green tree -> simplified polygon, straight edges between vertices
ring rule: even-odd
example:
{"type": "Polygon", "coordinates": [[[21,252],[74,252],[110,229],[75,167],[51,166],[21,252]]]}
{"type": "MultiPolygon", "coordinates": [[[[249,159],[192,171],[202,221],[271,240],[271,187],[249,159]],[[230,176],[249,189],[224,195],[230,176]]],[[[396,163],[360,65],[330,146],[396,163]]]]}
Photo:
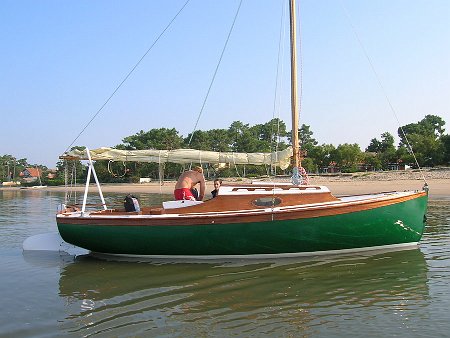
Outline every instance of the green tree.
{"type": "MultiPolygon", "coordinates": [[[[436,139],[435,136],[431,135],[412,134],[407,137],[414,151],[414,154],[420,166],[434,166],[443,162],[443,146],[440,139],[436,139]]],[[[414,165],[415,164],[413,160],[410,160],[410,164],[414,165]]],[[[411,159],[412,153],[406,157],[411,159]]],[[[407,158],[402,158],[404,160],[407,158]]]]}
{"type": "Polygon", "coordinates": [[[364,163],[364,164],[372,166],[375,170],[379,170],[383,168],[382,162],[380,158],[377,153],[371,152],[365,152],[363,153],[362,154],[362,160],[364,163]]]}
{"type": "Polygon", "coordinates": [[[400,149],[408,147],[408,141],[413,150],[416,157],[417,161],[420,166],[433,166],[442,163],[444,160],[444,145],[442,144],[441,137],[443,137],[445,121],[438,116],[432,115],[426,115],[425,118],[417,123],[412,123],[399,128],[398,133],[400,138],[399,150],[398,153],[403,161],[415,165],[414,161],[411,161],[411,155],[400,149]]]}
{"type": "Polygon", "coordinates": [[[335,152],[336,160],[337,165],[340,167],[342,172],[354,172],[358,170],[358,165],[361,160],[364,157],[358,144],[350,144],[344,143],[346,144],[341,144],[337,147],[335,152]]]}
{"type": "MultiPolygon", "coordinates": [[[[318,143],[316,139],[313,138],[313,133],[311,130],[309,125],[302,124],[298,130],[298,134],[299,144],[301,151],[308,153],[315,147],[316,147],[318,143]]],[[[292,134],[291,132],[286,134],[290,144],[292,144],[292,134]]]]}
{"type": "Polygon", "coordinates": [[[230,135],[226,129],[212,129],[207,132],[209,137],[211,148],[212,151],[225,152],[231,151],[231,145],[230,147],[231,142],[230,135]]]}
{"type": "Polygon", "coordinates": [[[212,145],[212,141],[208,132],[198,130],[194,132],[191,141],[191,136],[192,134],[189,134],[187,138],[184,139],[184,143],[186,147],[199,150],[211,150],[212,145]],[[189,144],[190,139],[191,143],[189,144]]]}
{"type": "Polygon", "coordinates": [[[394,139],[393,135],[388,132],[386,132],[381,135],[382,142],[381,140],[381,152],[385,152],[389,150],[395,150],[394,141],[394,139]]]}
{"type": "Polygon", "coordinates": [[[239,121],[234,121],[230,126],[228,130],[230,136],[231,142],[231,147],[232,151],[239,152],[258,152],[260,148],[259,140],[251,130],[248,124],[244,124],[239,121]]]}
{"type": "Polygon", "coordinates": [[[313,133],[311,130],[309,125],[302,124],[298,131],[299,135],[299,139],[300,149],[307,152],[310,152],[318,143],[314,137],[313,139],[313,133]]]}
{"type": "Polygon", "coordinates": [[[366,151],[371,152],[381,153],[385,152],[389,150],[395,150],[394,141],[394,137],[388,132],[386,132],[381,135],[381,141],[378,141],[376,138],[372,139],[369,145],[366,149],[366,151]]]}
{"type": "Polygon", "coordinates": [[[311,158],[319,171],[321,171],[321,169],[326,168],[330,165],[331,162],[336,161],[335,157],[336,149],[332,144],[321,144],[323,145],[316,146],[311,149],[308,153],[308,158],[311,158]]]}
{"type": "Polygon", "coordinates": [[[287,146],[284,140],[287,135],[286,126],[284,122],[277,118],[275,118],[264,124],[258,124],[254,126],[250,127],[250,130],[257,139],[259,143],[259,151],[265,151],[270,152],[276,149],[281,150],[286,148],[287,146]]]}
{"type": "Polygon", "coordinates": [[[443,159],[441,164],[448,165],[446,166],[450,165],[450,135],[444,135],[440,138],[443,148],[443,159]]]}
{"type": "Polygon", "coordinates": [[[26,159],[21,159],[17,160],[14,156],[6,154],[7,155],[0,156],[0,181],[5,181],[16,180],[20,172],[29,166],[26,159]]]}
{"type": "Polygon", "coordinates": [[[134,135],[126,137],[122,140],[126,149],[132,149],[136,150],[143,149],[148,149],[169,150],[181,148],[183,144],[183,139],[175,128],[170,129],[166,128],[160,128],[158,129],[152,129],[146,132],[142,130],[134,135]]]}
{"type": "Polygon", "coordinates": [[[381,145],[381,141],[375,138],[372,138],[370,142],[368,147],[366,148],[366,152],[380,153],[381,151],[382,146],[381,145]]]}
{"type": "Polygon", "coordinates": [[[308,157],[309,158],[304,158],[301,162],[301,166],[309,173],[314,173],[318,172],[318,166],[314,161],[313,159],[308,157]]]}
{"type": "Polygon", "coordinates": [[[375,138],[371,140],[370,145],[366,148],[366,152],[374,153],[377,159],[371,158],[371,155],[366,156],[364,162],[369,161],[372,166],[377,169],[385,168],[386,169],[390,163],[397,161],[397,155],[396,150],[394,144],[394,137],[388,132],[386,132],[381,135],[381,141],[375,138]]]}
{"type": "Polygon", "coordinates": [[[426,115],[424,119],[423,119],[417,123],[408,124],[398,129],[398,134],[400,138],[400,146],[404,146],[407,145],[407,138],[409,138],[409,135],[416,134],[424,136],[429,136],[433,135],[436,139],[443,135],[445,122],[441,117],[433,115],[426,115]]]}

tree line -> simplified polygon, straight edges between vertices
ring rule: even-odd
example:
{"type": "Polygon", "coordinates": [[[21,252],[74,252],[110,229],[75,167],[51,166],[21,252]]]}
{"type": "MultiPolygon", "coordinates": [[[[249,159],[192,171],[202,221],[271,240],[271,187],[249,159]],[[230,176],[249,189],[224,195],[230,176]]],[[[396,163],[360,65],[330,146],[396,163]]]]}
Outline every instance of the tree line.
{"type": "MultiPolygon", "coordinates": [[[[31,168],[39,167],[39,165],[35,164],[32,165],[28,163],[26,158],[18,159],[11,155],[2,155],[0,158],[0,182],[10,181],[16,179],[22,171],[26,168],[33,167],[31,168]]],[[[43,167],[47,169],[45,166],[40,166],[43,167]]]]}
{"type": "MultiPolygon", "coordinates": [[[[426,115],[422,120],[398,128],[399,143],[396,147],[394,137],[388,132],[381,133],[380,138],[371,139],[369,146],[363,151],[358,144],[343,143],[336,146],[329,144],[320,144],[314,137],[310,126],[304,124],[298,129],[299,141],[302,152],[302,166],[310,173],[320,173],[333,171],[344,172],[353,172],[365,170],[382,170],[395,169],[401,166],[420,167],[448,166],[450,162],[450,136],[444,132],[445,121],[441,117],[434,115],[426,115]]],[[[286,125],[282,120],[275,118],[263,124],[249,125],[236,120],[226,129],[198,130],[184,137],[174,128],[157,128],[139,132],[133,135],[125,137],[115,148],[126,150],[150,149],[167,150],[182,148],[227,152],[270,152],[285,149],[291,142],[291,132],[286,129],[286,125]]],[[[162,169],[155,163],[131,163],[96,161],[95,168],[101,182],[125,182],[136,181],[141,177],[149,177],[153,179],[168,178],[176,178],[184,168],[179,164],[166,163],[162,169]]],[[[208,174],[214,177],[246,176],[247,177],[276,174],[289,174],[291,167],[283,172],[277,171],[273,168],[251,165],[231,165],[219,168],[212,166],[205,168],[208,174]]],[[[78,160],[69,165],[68,169],[81,179],[85,176],[85,168],[78,160]]],[[[15,159],[10,155],[4,155],[0,160],[3,165],[0,169],[1,180],[6,176],[5,162],[12,163],[15,159]]],[[[61,161],[57,163],[58,177],[54,182],[59,184],[63,182],[65,164],[61,161]]],[[[26,159],[16,160],[17,169],[27,166],[26,159]]]]}

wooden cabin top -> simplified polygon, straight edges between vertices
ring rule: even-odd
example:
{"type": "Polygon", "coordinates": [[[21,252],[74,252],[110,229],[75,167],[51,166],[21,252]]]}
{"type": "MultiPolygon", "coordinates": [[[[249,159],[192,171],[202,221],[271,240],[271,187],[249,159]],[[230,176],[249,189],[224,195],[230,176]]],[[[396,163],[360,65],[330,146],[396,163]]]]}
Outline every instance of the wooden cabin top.
{"type": "Polygon", "coordinates": [[[203,202],[192,201],[194,205],[187,206],[185,201],[177,201],[181,207],[177,208],[164,208],[164,213],[169,214],[182,214],[187,213],[210,212],[237,211],[241,210],[262,209],[274,207],[282,207],[307,204],[331,202],[338,199],[332,195],[329,189],[323,186],[295,186],[291,184],[241,184],[237,185],[222,185],[216,198],[203,202]]]}

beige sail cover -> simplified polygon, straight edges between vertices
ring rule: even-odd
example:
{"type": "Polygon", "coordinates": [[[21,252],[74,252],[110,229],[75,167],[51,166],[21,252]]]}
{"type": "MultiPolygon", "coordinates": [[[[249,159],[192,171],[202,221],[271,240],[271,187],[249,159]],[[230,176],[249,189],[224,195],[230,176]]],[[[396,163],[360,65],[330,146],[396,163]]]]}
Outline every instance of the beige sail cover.
{"type": "MultiPolygon", "coordinates": [[[[266,165],[274,165],[278,166],[282,169],[286,169],[289,165],[292,154],[292,146],[281,151],[269,153],[244,153],[204,151],[192,149],[158,150],[122,150],[103,147],[89,151],[92,159],[93,160],[130,161],[139,162],[150,162],[163,163],[167,162],[183,164],[196,163],[225,164],[243,164],[266,165]]],[[[86,150],[73,150],[63,154],[60,158],[63,159],[84,160],[88,160],[86,150]]]]}

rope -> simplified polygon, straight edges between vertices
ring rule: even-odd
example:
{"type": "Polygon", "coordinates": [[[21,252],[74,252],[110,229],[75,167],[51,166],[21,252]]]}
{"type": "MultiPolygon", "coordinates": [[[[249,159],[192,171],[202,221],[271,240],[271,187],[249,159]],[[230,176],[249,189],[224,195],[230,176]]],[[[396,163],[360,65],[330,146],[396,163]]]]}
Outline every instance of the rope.
{"type": "Polygon", "coordinates": [[[99,114],[117,92],[131,75],[143,60],[164,34],[172,24],[185,7],[186,7],[190,0],[187,0],[181,8],[166,26],[147,50],[144,54],[139,60],[132,68],[125,77],[116,88],[94,115],[84,127],[72,142],[66,149],[65,152],[67,152],[70,148],[78,139],[82,134],[99,114]]]}
{"type": "Polygon", "coordinates": [[[241,178],[241,177],[238,171],[237,165],[235,159],[234,153],[232,153],[233,161],[233,163],[235,167],[236,172],[239,178],[241,178]]]}
{"type": "Polygon", "coordinates": [[[65,191],[64,204],[68,205],[68,197],[69,199],[68,190],[68,161],[66,160],[64,160],[64,179],[65,191]]]}
{"type": "MultiPolygon", "coordinates": [[[[76,162],[73,162],[73,174],[72,179],[73,185],[76,189],[77,183],[77,171],[76,162]]],[[[75,203],[77,199],[77,192],[75,188],[74,190],[74,199],[75,203]]]]}
{"type": "Polygon", "coordinates": [[[367,51],[358,34],[355,26],[354,26],[349,13],[344,5],[341,0],[340,4],[348,20],[354,34],[369,64],[374,75],[389,106],[392,112],[406,141],[408,150],[412,155],[421,175],[424,182],[427,183],[423,172],[420,166],[410,143],[405,132],[404,131],[397,114],[382,83],[367,51]]]}
{"type": "Polygon", "coordinates": [[[69,163],[66,159],[65,162],[65,197],[66,203],[70,202],[72,199],[72,192],[74,196],[73,199],[75,204],[76,202],[77,197],[76,194],[76,189],[74,189],[76,186],[76,162],[73,162],[73,163],[70,174],[70,184],[69,181],[69,163]]]}
{"type": "Polygon", "coordinates": [[[225,51],[235,24],[238,15],[241,7],[242,1],[243,0],[241,0],[238,7],[231,26],[227,37],[223,48],[217,65],[216,67],[212,78],[206,95],[199,113],[188,143],[188,146],[190,146],[193,137],[198,125],[200,118],[202,114],[211,89],[214,82],[225,51]]]}
{"type": "Polygon", "coordinates": [[[124,160],[123,164],[124,168],[124,173],[122,175],[116,174],[112,171],[111,167],[111,163],[114,163],[114,161],[109,159],[107,168],[109,173],[114,177],[121,178],[125,176],[127,172],[126,163],[124,160]]]}

